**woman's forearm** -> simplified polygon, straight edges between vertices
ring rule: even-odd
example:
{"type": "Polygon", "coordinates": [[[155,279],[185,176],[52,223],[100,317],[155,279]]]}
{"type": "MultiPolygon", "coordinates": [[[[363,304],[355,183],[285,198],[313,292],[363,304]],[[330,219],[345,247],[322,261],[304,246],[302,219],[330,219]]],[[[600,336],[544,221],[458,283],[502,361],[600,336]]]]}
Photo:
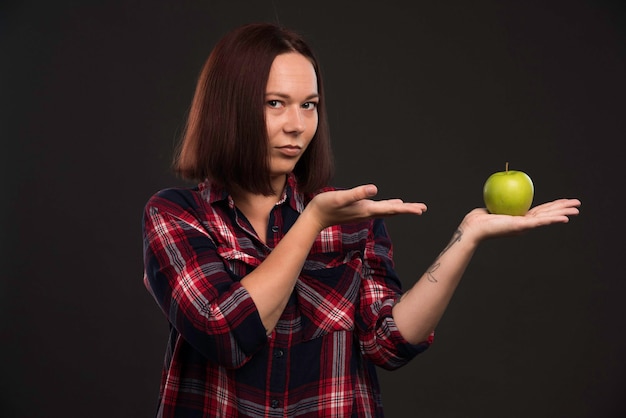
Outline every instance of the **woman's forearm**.
{"type": "Polygon", "coordinates": [[[455,232],[450,242],[433,263],[412,288],[405,293],[394,307],[393,312],[394,319],[400,332],[407,341],[415,344],[425,341],[437,325],[449,303],[478,244],[465,235],[463,230],[460,226],[455,232]]]}
{"type": "Polygon", "coordinates": [[[268,334],[272,331],[281,315],[294,288],[297,279],[313,244],[320,231],[316,222],[309,221],[307,211],[305,211],[262,263],[253,271],[242,279],[240,283],[249,293],[256,306],[268,334]]]}

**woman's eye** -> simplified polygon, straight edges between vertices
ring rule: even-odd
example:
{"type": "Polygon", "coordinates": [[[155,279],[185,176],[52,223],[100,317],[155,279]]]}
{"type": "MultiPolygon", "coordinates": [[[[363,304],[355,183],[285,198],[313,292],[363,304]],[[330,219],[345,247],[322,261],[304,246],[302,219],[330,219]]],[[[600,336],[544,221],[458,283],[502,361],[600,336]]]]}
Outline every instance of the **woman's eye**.
{"type": "Polygon", "coordinates": [[[276,100],[270,100],[266,102],[269,107],[276,108],[280,107],[281,105],[280,101],[276,100]]]}
{"type": "Polygon", "coordinates": [[[317,106],[317,103],[315,102],[307,102],[302,105],[304,109],[310,110],[314,110],[317,106]]]}

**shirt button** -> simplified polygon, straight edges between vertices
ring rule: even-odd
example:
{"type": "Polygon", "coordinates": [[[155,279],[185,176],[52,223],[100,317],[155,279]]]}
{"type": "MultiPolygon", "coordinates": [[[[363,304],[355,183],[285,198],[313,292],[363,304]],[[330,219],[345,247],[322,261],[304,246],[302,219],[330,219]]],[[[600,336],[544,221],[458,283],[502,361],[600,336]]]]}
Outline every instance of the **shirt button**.
{"type": "Polygon", "coordinates": [[[275,399],[274,398],[271,402],[271,407],[274,408],[278,408],[279,406],[279,401],[275,399]]]}
{"type": "Polygon", "coordinates": [[[271,228],[274,233],[277,233],[279,231],[279,227],[275,225],[273,226],[271,227],[273,228],[271,228]]]}
{"type": "Polygon", "coordinates": [[[276,351],[275,349],[274,356],[277,358],[279,358],[283,356],[284,354],[283,350],[279,349],[277,349],[276,351]]]}

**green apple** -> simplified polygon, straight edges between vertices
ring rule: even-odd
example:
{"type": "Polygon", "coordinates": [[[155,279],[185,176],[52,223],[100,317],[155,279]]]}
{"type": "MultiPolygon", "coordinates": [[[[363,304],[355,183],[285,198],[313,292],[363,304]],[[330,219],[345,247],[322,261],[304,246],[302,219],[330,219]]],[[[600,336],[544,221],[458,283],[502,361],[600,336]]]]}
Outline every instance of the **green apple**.
{"type": "Polygon", "coordinates": [[[494,214],[517,215],[515,216],[525,215],[529,209],[532,203],[534,194],[534,186],[530,177],[522,171],[508,170],[508,161],[505,167],[505,171],[492,174],[486,181],[483,188],[483,196],[486,207],[489,212],[494,214]]]}

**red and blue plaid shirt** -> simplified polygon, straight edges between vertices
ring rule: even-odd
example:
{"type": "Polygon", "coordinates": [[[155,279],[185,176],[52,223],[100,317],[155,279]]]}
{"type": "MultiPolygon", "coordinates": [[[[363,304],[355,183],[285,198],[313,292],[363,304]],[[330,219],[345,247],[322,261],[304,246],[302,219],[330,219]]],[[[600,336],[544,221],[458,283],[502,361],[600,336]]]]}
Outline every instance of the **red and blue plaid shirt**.
{"type": "Polygon", "coordinates": [[[377,417],[383,415],[380,391],[375,366],[391,370],[402,366],[429,346],[433,338],[418,345],[409,344],[399,333],[392,316],[392,307],[401,294],[401,284],[393,269],[391,244],[383,220],[377,220],[331,227],[323,230],[314,243],[287,306],[273,332],[268,337],[252,299],[239,280],[260,264],[294,223],[308,201],[298,192],[294,177],[290,175],[284,194],[270,214],[266,244],[260,241],[250,224],[224,190],[204,183],[193,189],[168,189],[155,194],[145,206],[143,229],[144,239],[145,284],[169,321],[170,335],[161,382],[158,417],[377,417]]]}

